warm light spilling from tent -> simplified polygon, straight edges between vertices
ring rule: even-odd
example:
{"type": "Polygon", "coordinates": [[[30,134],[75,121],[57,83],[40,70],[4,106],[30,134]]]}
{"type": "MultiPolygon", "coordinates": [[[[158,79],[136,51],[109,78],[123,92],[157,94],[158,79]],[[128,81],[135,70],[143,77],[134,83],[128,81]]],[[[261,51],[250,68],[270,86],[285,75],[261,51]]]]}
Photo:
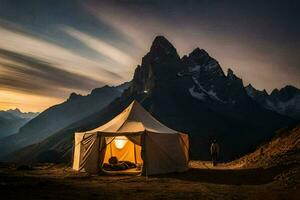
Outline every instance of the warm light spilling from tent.
{"type": "Polygon", "coordinates": [[[119,136],[115,138],[114,141],[115,145],[117,149],[122,149],[124,147],[128,140],[125,136],[119,136]]]}

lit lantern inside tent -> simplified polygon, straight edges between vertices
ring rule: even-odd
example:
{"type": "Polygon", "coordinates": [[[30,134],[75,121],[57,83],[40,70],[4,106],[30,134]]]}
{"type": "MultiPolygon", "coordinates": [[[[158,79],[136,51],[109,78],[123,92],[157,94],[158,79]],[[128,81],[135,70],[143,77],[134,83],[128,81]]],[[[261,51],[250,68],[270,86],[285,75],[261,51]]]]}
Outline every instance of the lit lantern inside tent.
{"type": "Polygon", "coordinates": [[[124,147],[128,140],[125,136],[117,136],[116,138],[115,136],[114,142],[117,149],[122,149],[124,147]]]}

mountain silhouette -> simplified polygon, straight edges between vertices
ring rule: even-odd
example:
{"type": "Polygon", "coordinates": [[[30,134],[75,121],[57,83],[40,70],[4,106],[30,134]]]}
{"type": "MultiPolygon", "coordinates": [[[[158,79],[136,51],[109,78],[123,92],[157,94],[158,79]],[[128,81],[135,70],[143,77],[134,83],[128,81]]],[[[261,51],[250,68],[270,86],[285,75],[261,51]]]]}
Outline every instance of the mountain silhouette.
{"type": "Polygon", "coordinates": [[[209,159],[209,146],[212,139],[217,138],[221,147],[221,160],[230,160],[254,149],[259,144],[271,138],[278,128],[289,126],[295,122],[293,119],[264,108],[248,95],[241,79],[235,75],[231,69],[225,74],[216,59],[212,58],[205,50],[197,48],[189,54],[180,58],[174,46],[164,36],[157,36],[154,40],[148,53],[142,58],[142,62],[135,70],[133,78],[128,89],[124,91],[120,98],[116,99],[103,109],[95,112],[83,119],[76,121],[38,144],[32,145],[10,155],[10,159],[16,161],[40,161],[63,162],[70,161],[72,153],[73,137],[74,132],[90,130],[107,122],[129,105],[134,100],[139,101],[153,116],[164,124],[175,130],[188,133],[190,137],[191,150],[190,154],[192,159],[209,159]]]}

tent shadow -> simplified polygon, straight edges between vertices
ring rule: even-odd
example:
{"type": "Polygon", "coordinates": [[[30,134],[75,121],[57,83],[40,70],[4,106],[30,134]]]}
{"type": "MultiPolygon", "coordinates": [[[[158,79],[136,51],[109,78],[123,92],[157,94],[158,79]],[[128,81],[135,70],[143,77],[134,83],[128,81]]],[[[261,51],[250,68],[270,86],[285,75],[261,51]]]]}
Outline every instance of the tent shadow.
{"type": "Polygon", "coordinates": [[[201,169],[193,168],[186,172],[181,173],[177,173],[162,175],[155,176],[155,177],[166,178],[172,178],[187,181],[218,184],[231,185],[259,185],[268,183],[273,181],[276,175],[277,175],[285,169],[279,166],[275,167],[266,169],[261,168],[249,169],[201,169]]]}

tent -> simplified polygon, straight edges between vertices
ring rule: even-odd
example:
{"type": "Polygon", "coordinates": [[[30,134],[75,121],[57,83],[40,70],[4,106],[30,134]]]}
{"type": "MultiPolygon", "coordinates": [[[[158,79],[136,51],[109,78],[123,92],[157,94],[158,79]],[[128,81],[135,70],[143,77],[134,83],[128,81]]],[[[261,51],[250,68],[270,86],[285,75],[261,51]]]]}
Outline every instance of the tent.
{"type": "Polygon", "coordinates": [[[75,133],[75,143],[73,159],[73,169],[79,171],[83,171],[91,173],[97,173],[102,170],[103,164],[108,162],[109,158],[113,156],[118,158],[118,160],[125,160],[141,165],[141,172],[145,175],[151,175],[186,171],[188,168],[189,157],[188,153],[189,149],[189,144],[188,135],[171,129],[159,122],[136,101],[133,101],[124,111],[105,124],[93,130],[86,132],[81,132],[75,133]]]}

